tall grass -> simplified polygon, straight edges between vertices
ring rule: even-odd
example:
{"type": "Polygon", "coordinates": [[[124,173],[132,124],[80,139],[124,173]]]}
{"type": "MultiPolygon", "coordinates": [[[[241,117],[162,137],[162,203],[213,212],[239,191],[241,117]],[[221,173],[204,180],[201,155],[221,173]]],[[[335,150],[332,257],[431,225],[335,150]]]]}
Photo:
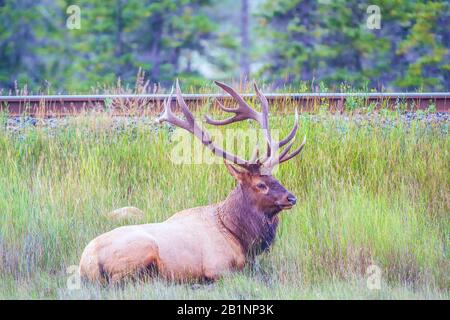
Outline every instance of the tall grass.
{"type": "MultiPolygon", "coordinates": [[[[222,165],[175,165],[167,159],[172,145],[169,127],[142,125],[112,129],[112,119],[107,116],[73,118],[68,126],[52,131],[42,128],[29,128],[19,134],[0,129],[0,298],[289,298],[449,298],[449,151],[448,124],[435,126],[413,121],[409,127],[401,123],[385,128],[372,121],[359,125],[351,119],[347,122],[324,116],[319,119],[307,115],[301,117],[301,135],[307,132],[308,142],[302,155],[281,166],[276,176],[300,201],[291,211],[282,213],[281,224],[274,247],[241,273],[229,275],[215,284],[202,286],[169,284],[159,280],[141,283],[131,283],[122,288],[104,288],[88,285],[79,290],[68,290],[66,267],[77,264],[83,248],[92,238],[117,226],[117,222],[109,221],[104,213],[119,207],[131,205],[141,208],[146,214],[144,221],[135,220],[128,223],[144,223],[162,221],[181,209],[222,201],[235,184],[222,165]],[[381,267],[382,290],[369,290],[366,285],[367,267],[373,264],[381,267]]],[[[293,118],[284,116],[272,119],[272,126],[288,132],[293,122],[293,118]]]]}

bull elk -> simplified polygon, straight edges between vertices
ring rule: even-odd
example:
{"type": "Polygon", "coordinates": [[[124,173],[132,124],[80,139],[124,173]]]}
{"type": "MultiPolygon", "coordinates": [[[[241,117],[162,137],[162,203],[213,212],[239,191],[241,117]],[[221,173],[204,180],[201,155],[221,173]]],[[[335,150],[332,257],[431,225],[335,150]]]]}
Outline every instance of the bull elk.
{"type": "Polygon", "coordinates": [[[80,274],[85,279],[107,283],[116,283],[125,278],[135,278],[143,274],[160,276],[173,281],[214,281],[227,272],[241,269],[258,254],[268,249],[274,240],[279,220],[278,213],[295,205],[296,197],[288,191],[272,175],[273,167],[298,155],[305,145],[305,139],[297,149],[289,154],[298,128],[298,117],[296,113],[294,126],[288,135],[280,141],[273,141],[269,127],[269,108],[268,101],[255,84],[256,95],[261,104],[261,112],[252,109],[238,93],[230,87],[220,82],[215,83],[237,101],[237,108],[228,108],[219,103],[221,110],[235,115],[223,120],[216,120],[207,116],[205,120],[209,125],[221,126],[249,119],[257,122],[262,127],[267,146],[264,157],[259,157],[258,147],[249,161],[221,149],[210,139],[210,135],[197,122],[185,103],[177,80],[176,87],[176,99],[186,119],[177,118],[171,109],[172,93],[164,102],[164,111],[158,120],[185,129],[201,141],[203,145],[216,155],[223,158],[227,169],[237,182],[236,186],[224,201],[216,204],[187,209],[177,213],[164,222],[139,225],[122,226],[99,236],[90,242],[85,248],[80,261],[80,274]]]}

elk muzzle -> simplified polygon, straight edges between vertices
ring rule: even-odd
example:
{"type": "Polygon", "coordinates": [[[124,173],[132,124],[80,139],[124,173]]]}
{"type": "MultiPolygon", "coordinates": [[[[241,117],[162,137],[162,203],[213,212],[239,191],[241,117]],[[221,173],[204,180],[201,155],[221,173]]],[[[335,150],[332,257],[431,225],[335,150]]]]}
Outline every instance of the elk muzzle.
{"type": "Polygon", "coordinates": [[[292,194],[291,193],[287,193],[287,194],[283,199],[283,200],[277,202],[277,205],[281,210],[288,209],[292,208],[296,203],[297,201],[296,197],[292,194]]]}
{"type": "Polygon", "coordinates": [[[295,196],[291,194],[291,195],[288,196],[287,199],[290,204],[291,202],[291,205],[295,205],[297,201],[296,197],[295,196]]]}

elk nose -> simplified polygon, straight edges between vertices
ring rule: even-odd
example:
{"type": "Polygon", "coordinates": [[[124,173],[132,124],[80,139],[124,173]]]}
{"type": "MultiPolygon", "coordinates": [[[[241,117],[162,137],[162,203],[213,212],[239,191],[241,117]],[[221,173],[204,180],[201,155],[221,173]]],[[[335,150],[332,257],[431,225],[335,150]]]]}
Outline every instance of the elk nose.
{"type": "Polygon", "coordinates": [[[297,200],[295,196],[291,195],[290,194],[287,198],[288,201],[293,205],[295,205],[297,200]]]}

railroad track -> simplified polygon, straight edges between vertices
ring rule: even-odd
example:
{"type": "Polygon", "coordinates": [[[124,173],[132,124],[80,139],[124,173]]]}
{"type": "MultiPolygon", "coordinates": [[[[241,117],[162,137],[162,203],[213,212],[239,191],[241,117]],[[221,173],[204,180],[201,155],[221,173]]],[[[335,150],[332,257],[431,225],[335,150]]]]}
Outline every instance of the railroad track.
{"type": "MultiPolygon", "coordinates": [[[[116,115],[157,114],[161,112],[163,100],[167,98],[168,94],[144,94],[140,95],[55,95],[15,96],[0,96],[0,110],[5,111],[11,116],[25,115],[51,117],[65,116],[95,110],[107,110],[116,115]]],[[[289,112],[296,108],[300,111],[309,111],[321,108],[327,108],[334,112],[340,112],[357,107],[371,106],[377,108],[386,108],[408,110],[429,109],[439,112],[449,112],[450,106],[450,92],[442,92],[440,93],[293,93],[287,94],[281,93],[265,94],[270,103],[276,106],[276,110],[283,112],[289,112]]],[[[189,106],[194,110],[207,104],[217,108],[216,99],[227,105],[232,104],[231,97],[221,94],[185,94],[184,97],[189,106]]],[[[255,99],[254,94],[243,94],[244,98],[255,99]]],[[[176,105],[174,98],[171,104],[176,105]]]]}

